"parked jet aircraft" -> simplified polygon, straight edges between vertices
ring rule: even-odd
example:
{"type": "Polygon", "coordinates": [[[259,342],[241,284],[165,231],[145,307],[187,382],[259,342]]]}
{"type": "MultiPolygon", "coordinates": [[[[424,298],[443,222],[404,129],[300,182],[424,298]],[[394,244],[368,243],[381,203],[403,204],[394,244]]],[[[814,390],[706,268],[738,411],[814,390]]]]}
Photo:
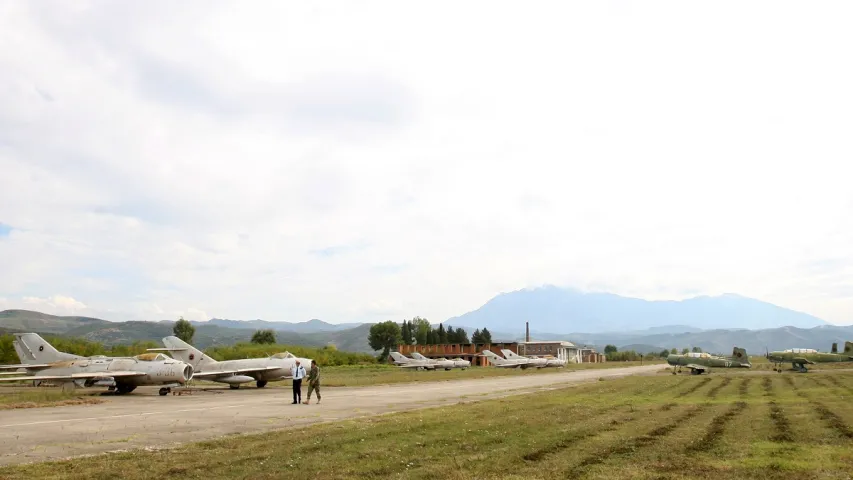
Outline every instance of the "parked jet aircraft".
{"type": "Polygon", "coordinates": [[[673,375],[677,374],[676,369],[680,372],[682,367],[689,368],[692,374],[696,374],[709,373],[711,367],[727,368],[750,368],[751,364],[749,358],[745,349],[734,347],[732,357],[726,357],[714,356],[707,353],[697,353],[693,352],[681,355],[677,354],[670,354],[667,358],[667,363],[673,366],[673,375]]]}
{"type": "Polygon", "coordinates": [[[412,352],[411,355],[414,359],[429,363],[435,365],[436,368],[443,368],[446,370],[450,370],[455,367],[455,363],[453,361],[442,358],[440,359],[431,359],[424,356],[418,352],[412,352]]]}
{"type": "Polygon", "coordinates": [[[470,361],[459,358],[454,358],[450,360],[455,363],[454,364],[455,368],[460,368],[464,370],[470,367],[471,362],[470,361]]]}
{"type": "Polygon", "coordinates": [[[0,369],[26,369],[27,376],[0,377],[0,381],[47,381],[60,383],[63,389],[72,389],[77,386],[90,387],[97,385],[108,386],[119,394],[131,393],[137,386],[157,385],[161,386],[160,395],[169,394],[172,386],[185,385],[193,376],[193,369],[190,365],[163,355],[144,354],[133,357],[110,357],[102,356],[84,357],[59,351],[37,334],[33,333],[15,334],[14,347],[22,363],[18,365],[2,365],[0,369]]]}
{"type": "MultiPolygon", "coordinates": [[[[547,367],[554,367],[561,368],[566,366],[568,362],[564,359],[560,359],[549,355],[548,356],[540,357],[545,359],[547,363],[546,364],[547,367]]],[[[539,357],[532,357],[535,358],[541,358],[539,357]]]]}
{"type": "Polygon", "coordinates": [[[812,349],[795,348],[779,351],[767,352],[765,356],[770,362],[774,364],[774,371],[782,372],[782,363],[791,362],[793,369],[797,370],[802,373],[807,372],[806,364],[810,364],[840,362],[849,362],[853,361],[853,342],[847,341],[845,345],[844,353],[840,354],[837,353],[837,343],[833,343],[831,353],[825,353],[812,349]]]}
{"type": "Polygon", "coordinates": [[[524,358],[508,359],[501,357],[489,350],[483,350],[482,352],[487,358],[493,366],[501,368],[519,368],[525,369],[529,367],[528,359],[524,358]]]}
{"type": "Polygon", "coordinates": [[[547,359],[535,357],[531,357],[523,356],[519,355],[512,351],[508,349],[500,349],[506,359],[511,360],[517,359],[518,360],[526,359],[529,366],[538,368],[542,368],[546,367],[548,362],[547,359]]]}
{"type": "Polygon", "coordinates": [[[428,361],[409,358],[398,352],[389,352],[393,360],[394,364],[402,368],[414,368],[418,370],[435,370],[436,365],[428,361]]]}
{"type": "Polygon", "coordinates": [[[166,351],[195,368],[194,378],[228,384],[231,389],[238,389],[241,384],[255,381],[258,388],[264,388],[269,381],[277,381],[292,378],[291,371],[297,359],[306,370],[310,369],[311,359],[297,357],[287,352],[275,354],[265,358],[259,358],[217,361],[175,336],[168,336],[161,340],[167,348],[153,348],[148,351],[166,351]]]}

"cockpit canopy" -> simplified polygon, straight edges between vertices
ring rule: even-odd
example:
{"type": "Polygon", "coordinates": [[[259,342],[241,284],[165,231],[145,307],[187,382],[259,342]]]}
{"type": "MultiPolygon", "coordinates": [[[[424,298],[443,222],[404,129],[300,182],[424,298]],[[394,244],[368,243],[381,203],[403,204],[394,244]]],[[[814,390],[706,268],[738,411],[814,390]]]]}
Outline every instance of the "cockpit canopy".
{"type": "Polygon", "coordinates": [[[282,353],[277,353],[271,356],[271,358],[282,359],[286,359],[291,358],[296,359],[297,357],[291,353],[287,351],[286,351],[282,353]]]}
{"type": "Polygon", "coordinates": [[[817,350],[813,349],[799,348],[791,348],[793,349],[789,349],[785,350],[785,352],[794,353],[817,353],[817,350]]]}
{"type": "Polygon", "coordinates": [[[169,360],[171,358],[162,353],[145,353],[135,356],[134,358],[140,361],[162,361],[169,360]]]}
{"type": "Polygon", "coordinates": [[[711,357],[711,355],[705,352],[690,352],[685,355],[686,356],[693,358],[707,358],[711,357]]]}

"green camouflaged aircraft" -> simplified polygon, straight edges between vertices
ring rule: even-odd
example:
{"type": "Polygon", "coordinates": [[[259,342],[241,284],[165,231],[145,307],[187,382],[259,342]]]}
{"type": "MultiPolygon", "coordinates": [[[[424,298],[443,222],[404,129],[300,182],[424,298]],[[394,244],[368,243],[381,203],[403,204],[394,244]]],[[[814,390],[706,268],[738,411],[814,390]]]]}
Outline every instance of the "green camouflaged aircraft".
{"type": "Polygon", "coordinates": [[[840,354],[837,351],[837,343],[833,343],[831,353],[827,353],[819,352],[814,349],[794,348],[781,351],[767,352],[765,356],[770,362],[774,364],[774,371],[782,372],[782,363],[790,362],[794,370],[804,373],[808,371],[805,365],[810,364],[840,362],[853,362],[853,342],[845,342],[844,352],[840,354]]]}
{"type": "Polygon", "coordinates": [[[673,366],[672,374],[674,375],[681,371],[682,367],[690,369],[692,374],[710,373],[710,367],[725,368],[751,368],[751,364],[748,356],[746,350],[742,348],[734,347],[732,357],[713,356],[707,353],[689,353],[681,355],[675,354],[670,354],[667,358],[667,363],[673,366]]]}

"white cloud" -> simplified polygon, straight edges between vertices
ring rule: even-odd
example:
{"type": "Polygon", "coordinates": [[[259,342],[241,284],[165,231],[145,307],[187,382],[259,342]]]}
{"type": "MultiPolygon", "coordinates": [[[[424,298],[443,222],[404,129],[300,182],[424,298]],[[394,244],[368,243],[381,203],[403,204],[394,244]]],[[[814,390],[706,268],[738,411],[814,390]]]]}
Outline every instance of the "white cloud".
{"type": "Polygon", "coordinates": [[[88,308],[85,304],[71,297],[60,295],[55,295],[48,298],[43,298],[28,296],[22,298],[22,303],[33,308],[38,308],[45,313],[56,314],[73,314],[77,313],[88,308]]]}
{"type": "Polygon", "coordinates": [[[690,293],[738,292],[847,324],[853,316],[853,231],[849,171],[853,68],[847,59],[853,35],[845,21],[852,7],[846,3],[757,2],[744,5],[612,2],[604,4],[541,3],[523,8],[492,2],[421,6],[394,2],[242,5],[206,2],[126,4],[92,2],[78,7],[9,2],[0,7],[0,122],[0,221],[15,233],[0,239],[0,290],[9,298],[48,298],[61,291],[115,317],[159,319],[181,315],[301,320],[315,317],[334,322],[424,316],[436,321],[474,309],[498,292],[546,283],[600,288],[651,298],[675,298],[690,293]]]}

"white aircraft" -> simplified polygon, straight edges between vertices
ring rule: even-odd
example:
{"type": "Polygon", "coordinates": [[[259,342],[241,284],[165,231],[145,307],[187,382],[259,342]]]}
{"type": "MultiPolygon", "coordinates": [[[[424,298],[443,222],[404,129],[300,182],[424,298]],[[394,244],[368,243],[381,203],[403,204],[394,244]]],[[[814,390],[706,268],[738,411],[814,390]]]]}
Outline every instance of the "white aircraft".
{"type": "Polygon", "coordinates": [[[276,381],[292,378],[291,369],[298,360],[307,372],[310,368],[311,359],[297,357],[288,352],[279,353],[263,358],[259,358],[217,361],[175,336],[168,336],[161,340],[167,348],[153,348],[148,351],[166,351],[176,358],[191,365],[195,372],[193,378],[228,384],[231,389],[238,389],[242,383],[255,382],[258,388],[264,388],[269,381],[276,381]]]}
{"type": "Polygon", "coordinates": [[[418,370],[433,370],[437,367],[433,363],[426,361],[408,358],[399,352],[389,352],[394,362],[394,364],[402,368],[414,368],[418,370]]]}
{"type": "Polygon", "coordinates": [[[560,359],[549,355],[543,357],[547,362],[546,367],[554,367],[561,368],[566,366],[568,362],[564,359],[560,359]]]}
{"type": "Polygon", "coordinates": [[[36,384],[42,382],[60,383],[64,391],[78,387],[107,386],[119,394],[131,393],[138,386],[161,386],[159,393],[164,396],[171,391],[171,387],[184,385],[193,378],[193,369],[190,365],[163,355],[144,354],[133,357],[107,357],[102,355],[89,357],[84,357],[56,350],[51,344],[35,333],[17,333],[13,344],[22,365],[2,365],[0,369],[25,370],[28,376],[0,376],[0,381],[32,381],[36,384]]]}
{"type": "Polygon", "coordinates": [[[442,358],[438,359],[432,359],[428,358],[417,352],[412,352],[411,355],[414,359],[430,363],[436,366],[436,368],[442,368],[446,370],[450,370],[455,367],[455,363],[453,361],[442,358]]]}
{"type": "Polygon", "coordinates": [[[511,360],[528,360],[528,365],[533,367],[540,368],[546,367],[548,362],[547,359],[535,357],[528,357],[519,355],[512,351],[507,349],[502,349],[501,351],[506,359],[511,360]]]}
{"type": "Polygon", "coordinates": [[[456,368],[460,368],[464,370],[470,367],[471,362],[457,357],[450,360],[454,362],[455,369],[456,368]]]}
{"type": "Polygon", "coordinates": [[[493,366],[503,368],[517,368],[519,367],[525,369],[529,367],[528,359],[507,359],[501,357],[489,350],[483,350],[482,352],[487,358],[493,366]]]}

